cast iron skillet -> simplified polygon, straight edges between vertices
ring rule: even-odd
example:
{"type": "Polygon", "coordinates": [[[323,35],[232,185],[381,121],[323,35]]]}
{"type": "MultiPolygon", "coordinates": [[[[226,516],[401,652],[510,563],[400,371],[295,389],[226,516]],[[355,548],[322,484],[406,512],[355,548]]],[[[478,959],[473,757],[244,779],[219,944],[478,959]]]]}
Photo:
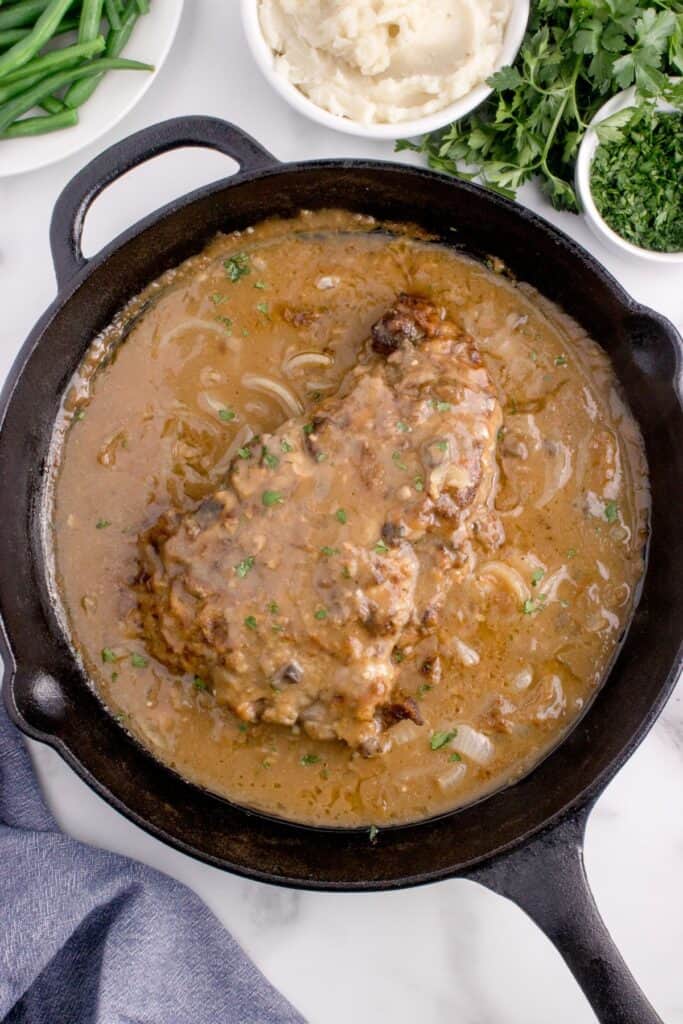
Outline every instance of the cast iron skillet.
{"type": "Polygon", "coordinates": [[[5,697],[11,717],[26,734],[52,745],[94,790],[130,819],[164,841],[213,865],[267,882],[312,889],[365,891],[410,886],[456,876],[471,878],[519,903],[561,951],[602,1021],[612,1024],[653,1024],[659,1019],[626,967],[597,912],[583,871],[582,844],[585,821],[595,799],[655,722],[681,668],[683,609],[680,509],[683,498],[683,412],[676,382],[682,342],[669,322],[635,303],[585,251],[533,214],[482,189],[428,172],[388,163],[342,160],[282,165],[245,133],[226,123],[208,118],[180,118],[143,130],[101,154],[75,177],[57,201],[50,236],[60,293],[26,340],[3,392],[0,437],[0,608],[4,623],[5,697]],[[83,675],[57,619],[50,590],[43,511],[45,466],[52,429],[65,387],[93,337],[129,299],[159,275],[201,249],[217,231],[242,228],[265,217],[323,206],[339,206],[385,218],[415,222],[474,255],[493,254],[577,319],[610,354],[646,440],[653,490],[653,529],[647,578],[633,623],[608,680],[585,715],[561,745],[525,779],[478,804],[431,821],[382,831],[372,844],[366,830],[309,829],[244,810],[191,785],[152,758],[108,714],[83,675]],[[80,242],[84,216],[95,197],[114,179],[159,153],[185,146],[210,146],[236,159],[240,173],[172,203],[127,231],[89,262],[82,258],[80,242]]]}

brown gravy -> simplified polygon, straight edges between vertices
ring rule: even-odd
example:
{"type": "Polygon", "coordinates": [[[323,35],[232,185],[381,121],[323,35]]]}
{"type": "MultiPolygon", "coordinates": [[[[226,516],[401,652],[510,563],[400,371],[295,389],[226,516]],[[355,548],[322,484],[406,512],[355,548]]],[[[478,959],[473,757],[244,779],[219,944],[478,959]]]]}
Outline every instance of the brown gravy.
{"type": "Polygon", "coordinates": [[[383,825],[422,818],[468,803],[522,775],[559,740],[594,695],[630,615],[642,568],[650,499],[640,431],[622,400],[606,355],[570,320],[529,288],[404,228],[381,231],[372,219],[328,210],[264,223],[249,231],[219,238],[202,253],[149,287],[92,346],[70,388],[55,444],[54,526],[57,582],[72,639],[100,695],[122,723],[156,756],[189,779],[236,802],[299,821],[336,826],[383,825]],[[497,389],[504,416],[497,452],[500,479],[496,504],[507,540],[493,557],[480,557],[473,573],[453,585],[437,633],[397,653],[401,689],[418,701],[424,725],[405,720],[390,752],[367,760],[338,741],[322,741],[279,725],[243,723],[191,677],[175,675],[152,658],[133,626],[139,535],[168,508],[191,509],[216,489],[235,453],[250,435],[270,431],[333,392],[356,359],[371,326],[402,291],[417,292],[439,303],[474,339],[497,389]]]}

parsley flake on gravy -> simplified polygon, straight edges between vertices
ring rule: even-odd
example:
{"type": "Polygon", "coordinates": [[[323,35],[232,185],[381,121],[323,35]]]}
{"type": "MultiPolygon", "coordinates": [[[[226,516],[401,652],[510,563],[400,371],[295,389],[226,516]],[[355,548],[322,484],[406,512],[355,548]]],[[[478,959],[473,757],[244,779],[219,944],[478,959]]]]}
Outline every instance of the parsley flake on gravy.
{"type": "Polygon", "coordinates": [[[242,578],[246,577],[253,567],[255,563],[255,556],[248,556],[235,566],[235,571],[238,577],[242,578]]]}
{"type": "Polygon", "coordinates": [[[138,668],[146,668],[149,662],[147,658],[137,653],[133,653],[131,656],[131,663],[133,667],[138,668]]]}
{"type": "Polygon", "coordinates": [[[243,252],[238,252],[224,261],[223,265],[231,282],[235,283],[251,272],[249,255],[243,252]]]}
{"type": "Polygon", "coordinates": [[[618,502],[611,500],[606,502],[604,509],[605,518],[609,524],[618,520],[618,502]]]}
{"type": "Polygon", "coordinates": [[[430,742],[430,748],[434,751],[439,750],[454,738],[457,736],[457,729],[448,731],[437,731],[433,733],[430,742]]]}
{"type": "Polygon", "coordinates": [[[343,525],[347,523],[348,519],[346,510],[342,508],[338,508],[335,513],[335,517],[339,523],[343,525]]]}
{"type": "Polygon", "coordinates": [[[254,615],[248,615],[244,620],[245,627],[251,630],[257,630],[257,621],[254,615]]]}
{"type": "Polygon", "coordinates": [[[319,763],[321,759],[318,755],[309,753],[304,755],[300,758],[300,764],[304,766],[310,766],[319,763]]]}
{"type": "Polygon", "coordinates": [[[230,407],[226,407],[220,409],[218,413],[219,418],[224,422],[232,422],[236,417],[236,413],[230,407]]]}
{"type": "Polygon", "coordinates": [[[275,506],[284,502],[284,498],[280,492],[272,490],[267,490],[262,493],[262,502],[264,506],[269,507],[275,506]]]}
{"type": "Polygon", "coordinates": [[[99,519],[96,523],[96,529],[100,530],[106,528],[111,525],[111,521],[106,519],[99,519]]]}
{"type": "Polygon", "coordinates": [[[101,656],[103,663],[111,663],[116,661],[117,659],[115,652],[110,648],[106,647],[101,650],[101,656]]]}
{"type": "Polygon", "coordinates": [[[328,616],[328,612],[326,608],[320,608],[315,611],[314,616],[315,620],[321,621],[325,620],[328,616]]]}

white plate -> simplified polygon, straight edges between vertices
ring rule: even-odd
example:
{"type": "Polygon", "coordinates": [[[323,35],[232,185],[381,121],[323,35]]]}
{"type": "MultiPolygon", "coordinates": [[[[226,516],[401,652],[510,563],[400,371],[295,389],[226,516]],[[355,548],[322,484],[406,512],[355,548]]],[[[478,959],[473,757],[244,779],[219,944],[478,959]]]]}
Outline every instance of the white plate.
{"type": "Polygon", "coordinates": [[[138,19],[130,39],[121,56],[155,65],[153,72],[119,70],[108,72],[94,94],[79,110],[79,123],[75,126],[41,136],[0,141],[0,177],[23,173],[47,166],[70,156],[96,140],[116,125],[138,102],[148,90],[166,59],[177,30],[184,0],[152,0],[150,12],[138,19]]]}

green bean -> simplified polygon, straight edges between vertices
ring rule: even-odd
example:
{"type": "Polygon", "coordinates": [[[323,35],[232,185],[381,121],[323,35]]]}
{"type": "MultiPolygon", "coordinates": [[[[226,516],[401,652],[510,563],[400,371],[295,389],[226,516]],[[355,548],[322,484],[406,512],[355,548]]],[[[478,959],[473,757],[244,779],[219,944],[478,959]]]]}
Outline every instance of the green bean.
{"type": "Polygon", "coordinates": [[[39,105],[49,114],[54,114],[59,113],[67,109],[64,104],[60,100],[53,96],[47,96],[39,105]]]}
{"type": "MultiPolygon", "coordinates": [[[[115,58],[119,56],[127,43],[139,16],[135,0],[130,1],[124,13],[120,31],[116,31],[112,29],[108,32],[106,43],[106,57],[115,58]]],[[[76,108],[80,106],[92,95],[104,76],[100,75],[95,77],[84,79],[73,84],[66,93],[64,100],[67,107],[76,108]]]]}
{"type": "Polygon", "coordinates": [[[0,135],[0,140],[24,137],[55,131],[78,123],[78,113],[74,110],[64,110],[55,114],[38,116],[16,121],[5,129],[0,135]]]}
{"type": "Polygon", "coordinates": [[[3,81],[0,85],[0,105],[8,102],[10,99],[23,93],[47,77],[43,74],[37,73],[19,81],[8,84],[6,85],[3,81]]]}
{"type": "Polygon", "coordinates": [[[4,49],[25,37],[30,31],[30,29],[20,28],[15,28],[13,29],[7,29],[0,31],[0,49],[4,49]]]}
{"type": "Polygon", "coordinates": [[[105,40],[103,36],[99,36],[91,41],[71,45],[55,50],[33,59],[16,71],[4,76],[0,84],[0,96],[2,95],[3,87],[39,73],[46,75],[65,66],[69,66],[78,61],[92,57],[102,52],[105,48],[105,40]]]}
{"type": "Polygon", "coordinates": [[[118,8],[114,0],[104,0],[104,4],[107,18],[109,22],[111,29],[118,30],[121,28],[121,20],[118,8]]]}
{"type": "Polygon", "coordinates": [[[0,78],[28,62],[54,35],[66,11],[72,4],[74,0],[49,0],[49,4],[38,19],[29,35],[15,44],[0,57],[0,78]]]}
{"type": "Polygon", "coordinates": [[[83,0],[79,25],[78,42],[82,43],[90,41],[99,35],[100,25],[102,14],[103,0],[83,0]]]}
{"type": "Polygon", "coordinates": [[[0,13],[0,29],[6,29],[24,26],[33,24],[37,18],[48,5],[49,0],[23,0],[23,2],[14,4],[0,13]]]}
{"type": "Polygon", "coordinates": [[[79,68],[63,70],[48,76],[0,108],[0,132],[4,131],[17,119],[37,105],[46,97],[75,81],[104,71],[116,69],[154,71],[153,65],[121,59],[99,58],[79,68]]]}

